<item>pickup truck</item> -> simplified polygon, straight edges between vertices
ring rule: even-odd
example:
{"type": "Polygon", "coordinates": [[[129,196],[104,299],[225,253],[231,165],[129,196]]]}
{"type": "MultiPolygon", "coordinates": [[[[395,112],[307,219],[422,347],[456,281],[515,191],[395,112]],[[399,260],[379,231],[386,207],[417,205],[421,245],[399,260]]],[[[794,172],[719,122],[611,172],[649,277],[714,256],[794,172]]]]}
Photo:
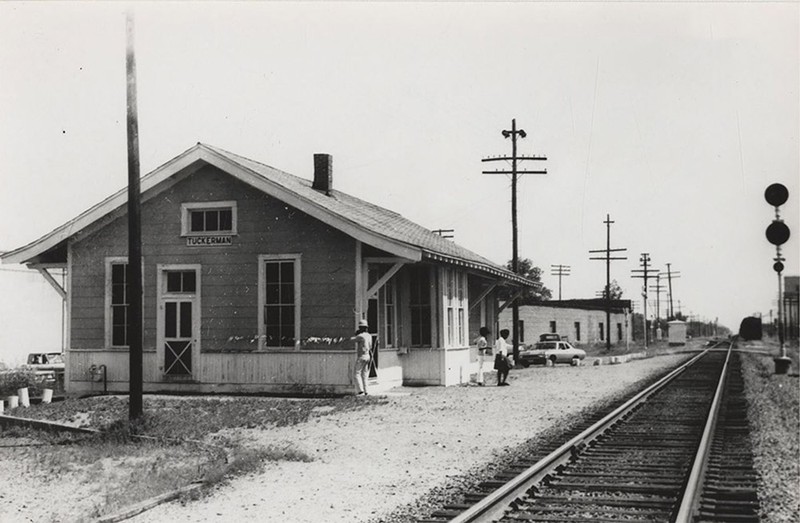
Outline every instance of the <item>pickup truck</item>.
{"type": "Polygon", "coordinates": [[[519,359],[524,368],[532,364],[544,364],[548,361],[554,363],[572,363],[573,359],[582,360],[586,357],[586,353],[581,349],[576,348],[567,341],[563,340],[558,341],[552,340],[538,342],[534,345],[530,345],[519,352],[519,359]]]}
{"type": "Polygon", "coordinates": [[[45,386],[52,388],[56,391],[63,392],[64,388],[64,382],[65,364],[63,356],[60,352],[54,352],[40,353],[29,353],[25,367],[34,370],[36,374],[42,381],[45,386]]]}

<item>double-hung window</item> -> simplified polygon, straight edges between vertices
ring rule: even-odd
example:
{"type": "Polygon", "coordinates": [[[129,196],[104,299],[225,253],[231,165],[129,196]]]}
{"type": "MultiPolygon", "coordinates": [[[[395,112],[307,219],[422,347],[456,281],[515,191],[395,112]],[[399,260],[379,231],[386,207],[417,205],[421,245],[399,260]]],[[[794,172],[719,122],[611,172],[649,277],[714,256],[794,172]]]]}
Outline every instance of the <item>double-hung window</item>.
{"type": "Polygon", "coordinates": [[[105,262],[105,308],[104,312],[105,322],[105,347],[120,348],[129,348],[130,310],[130,289],[127,257],[106,257],[105,262]]]}
{"type": "Polygon", "coordinates": [[[466,334],[467,327],[466,322],[467,299],[466,286],[466,275],[454,268],[448,267],[441,269],[441,274],[444,281],[444,297],[443,295],[445,314],[445,346],[452,347],[461,347],[467,345],[466,334]]]}
{"type": "Polygon", "coordinates": [[[430,271],[429,267],[423,266],[419,267],[411,267],[409,274],[409,302],[411,321],[411,347],[431,347],[431,314],[432,310],[431,303],[431,286],[430,271]]]}
{"type": "Polygon", "coordinates": [[[300,254],[290,254],[288,255],[264,255],[259,257],[259,346],[266,349],[285,348],[293,348],[298,346],[300,326],[300,254]]]}

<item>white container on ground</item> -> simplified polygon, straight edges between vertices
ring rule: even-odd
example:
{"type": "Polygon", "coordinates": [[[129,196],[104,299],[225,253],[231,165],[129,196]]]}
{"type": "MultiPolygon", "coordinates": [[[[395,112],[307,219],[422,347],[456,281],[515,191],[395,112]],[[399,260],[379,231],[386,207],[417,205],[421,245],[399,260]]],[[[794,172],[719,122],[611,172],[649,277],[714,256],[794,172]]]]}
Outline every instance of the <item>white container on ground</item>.
{"type": "Polygon", "coordinates": [[[51,403],[53,395],[53,391],[54,390],[45,388],[42,392],[42,403],[51,403]]]}
{"type": "Polygon", "coordinates": [[[9,409],[13,409],[18,407],[19,405],[19,397],[15,395],[12,395],[7,397],[8,407],[9,409]]]}
{"type": "Polygon", "coordinates": [[[19,400],[19,404],[24,407],[29,407],[30,403],[28,391],[27,386],[22,388],[18,389],[19,400]]]}
{"type": "Polygon", "coordinates": [[[3,415],[4,411],[4,403],[6,403],[2,400],[0,400],[0,415],[3,415]]]}

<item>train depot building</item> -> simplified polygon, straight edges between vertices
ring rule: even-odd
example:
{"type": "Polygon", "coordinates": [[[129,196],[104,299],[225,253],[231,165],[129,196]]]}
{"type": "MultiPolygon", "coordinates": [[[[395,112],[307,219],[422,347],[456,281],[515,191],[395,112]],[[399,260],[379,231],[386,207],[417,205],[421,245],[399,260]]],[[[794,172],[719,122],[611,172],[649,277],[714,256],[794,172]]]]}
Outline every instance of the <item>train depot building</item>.
{"type": "MultiPolygon", "coordinates": [[[[143,306],[143,371],[145,391],[244,393],[343,393],[352,391],[355,354],[352,338],[359,319],[367,318],[376,344],[371,372],[371,386],[382,390],[399,385],[451,385],[468,381],[476,366],[468,348],[481,326],[496,324],[499,287],[531,287],[537,285],[390,211],[333,189],[332,157],[315,154],[313,182],[209,145],[198,144],[141,178],[143,306]]],[[[127,189],[123,189],[40,239],[1,256],[5,263],[23,263],[41,272],[66,301],[66,392],[128,391],[127,189]],[[63,288],[47,271],[52,268],[66,268],[66,283],[63,288]]]]}
{"type": "MultiPolygon", "coordinates": [[[[610,300],[610,330],[606,323],[606,299],[574,299],[572,300],[549,300],[530,305],[519,305],[520,337],[519,344],[533,344],[539,341],[539,335],[547,333],[556,333],[577,346],[585,344],[604,343],[610,334],[612,344],[627,343],[631,338],[632,321],[630,300],[610,300]]],[[[504,308],[499,315],[499,327],[512,330],[512,311],[508,308],[504,308]]]]}

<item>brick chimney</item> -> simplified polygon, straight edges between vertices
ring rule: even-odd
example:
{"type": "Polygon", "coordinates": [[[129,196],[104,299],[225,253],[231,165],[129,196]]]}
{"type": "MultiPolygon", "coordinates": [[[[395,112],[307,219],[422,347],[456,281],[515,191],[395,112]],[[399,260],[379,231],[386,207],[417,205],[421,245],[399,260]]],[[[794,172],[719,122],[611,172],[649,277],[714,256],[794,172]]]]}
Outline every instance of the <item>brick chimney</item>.
{"type": "Polygon", "coordinates": [[[323,192],[329,196],[332,189],[332,157],[330,154],[320,153],[314,153],[314,177],[312,187],[314,189],[323,192]]]}

